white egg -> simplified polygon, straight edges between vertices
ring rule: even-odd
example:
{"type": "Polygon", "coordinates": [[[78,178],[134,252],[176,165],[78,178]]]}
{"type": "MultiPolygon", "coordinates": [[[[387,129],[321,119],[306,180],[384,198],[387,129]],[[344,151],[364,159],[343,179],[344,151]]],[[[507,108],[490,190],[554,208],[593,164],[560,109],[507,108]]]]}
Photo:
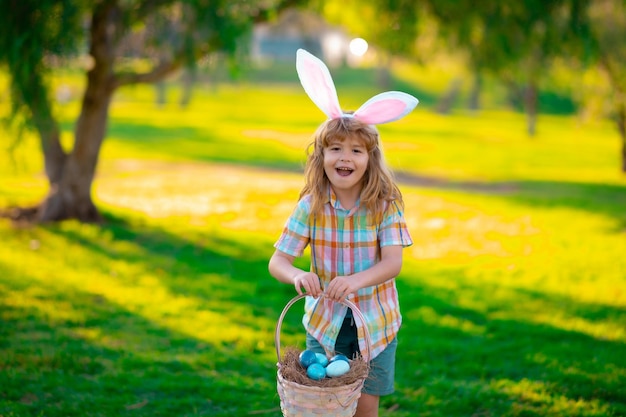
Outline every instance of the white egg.
{"type": "Polygon", "coordinates": [[[338,360],[330,363],[326,368],[326,375],[329,377],[337,377],[345,374],[350,370],[350,366],[348,362],[342,360],[338,360]]]}

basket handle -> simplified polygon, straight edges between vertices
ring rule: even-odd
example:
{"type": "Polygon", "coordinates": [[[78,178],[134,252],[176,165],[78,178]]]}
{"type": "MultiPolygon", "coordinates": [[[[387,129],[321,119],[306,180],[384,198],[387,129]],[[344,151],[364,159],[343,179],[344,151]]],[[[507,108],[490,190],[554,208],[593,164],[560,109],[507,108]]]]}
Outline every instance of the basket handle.
{"type": "MultiPolygon", "coordinates": [[[[367,349],[367,354],[364,358],[368,363],[371,356],[371,338],[367,327],[365,318],[357,306],[352,302],[346,299],[339,302],[352,310],[353,314],[357,316],[364,331],[364,335],[367,349]]],[[[283,321],[286,314],[293,304],[310,295],[306,294],[300,294],[291,299],[284,308],[278,320],[275,332],[275,344],[278,361],[280,362],[280,335],[283,321]]],[[[322,295],[323,298],[326,295],[322,295]]]]}

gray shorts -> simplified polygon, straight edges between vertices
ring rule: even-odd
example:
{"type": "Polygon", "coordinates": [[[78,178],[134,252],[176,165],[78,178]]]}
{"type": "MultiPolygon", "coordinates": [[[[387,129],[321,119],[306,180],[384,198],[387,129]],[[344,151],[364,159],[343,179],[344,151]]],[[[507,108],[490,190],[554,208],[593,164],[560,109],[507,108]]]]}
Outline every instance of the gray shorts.
{"type": "MultiPolygon", "coordinates": [[[[375,358],[370,363],[370,371],[363,388],[362,392],[370,395],[381,396],[390,394],[394,392],[395,362],[397,343],[397,339],[395,339],[375,358]]],[[[349,358],[353,358],[359,351],[357,339],[357,329],[351,317],[346,317],[338,336],[335,347],[335,353],[340,353],[345,355],[349,358]]],[[[325,353],[323,348],[315,338],[307,333],[306,338],[306,348],[319,353],[325,353]]]]}

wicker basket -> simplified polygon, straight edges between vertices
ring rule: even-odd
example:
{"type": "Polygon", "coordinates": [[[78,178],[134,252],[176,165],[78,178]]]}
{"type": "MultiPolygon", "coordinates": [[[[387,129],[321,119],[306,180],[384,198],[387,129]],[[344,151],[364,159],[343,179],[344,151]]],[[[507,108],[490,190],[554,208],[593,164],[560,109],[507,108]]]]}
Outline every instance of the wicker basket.
{"type": "MultiPolygon", "coordinates": [[[[297,295],[285,307],[280,316],[276,327],[275,338],[276,351],[278,359],[277,386],[281,409],[284,417],[318,417],[322,416],[345,417],[351,417],[355,414],[357,404],[365,379],[367,375],[353,383],[345,386],[335,387],[326,387],[308,386],[284,379],[281,373],[280,364],[280,332],[285,315],[291,306],[307,295],[297,295]]],[[[371,339],[363,316],[355,304],[347,300],[341,302],[351,309],[363,328],[368,351],[366,358],[370,358],[371,339]]]]}

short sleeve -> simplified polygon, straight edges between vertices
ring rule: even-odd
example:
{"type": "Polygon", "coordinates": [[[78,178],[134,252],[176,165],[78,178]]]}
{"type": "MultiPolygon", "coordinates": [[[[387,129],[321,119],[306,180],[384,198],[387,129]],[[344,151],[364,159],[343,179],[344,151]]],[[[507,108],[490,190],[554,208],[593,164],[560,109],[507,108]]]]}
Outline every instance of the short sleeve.
{"type": "Polygon", "coordinates": [[[282,233],[278,240],[274,245],[276,249],[289,255],[296,257],[301,257],[310,240],[310,229],[309,222],[310,206],[309,199],[305,197],[299,201],[286,223],[282,233]]]}
{"type": "Polygon", "coordinates": [[[388,205],[385,211],[382,223],[379,225],[378,236],[379,242],[381,247],[388,246],[398,246],[407,247],[413,244],[413,242],[410,235],[400,206],[396,201],[392,201],[388,205]]]}

